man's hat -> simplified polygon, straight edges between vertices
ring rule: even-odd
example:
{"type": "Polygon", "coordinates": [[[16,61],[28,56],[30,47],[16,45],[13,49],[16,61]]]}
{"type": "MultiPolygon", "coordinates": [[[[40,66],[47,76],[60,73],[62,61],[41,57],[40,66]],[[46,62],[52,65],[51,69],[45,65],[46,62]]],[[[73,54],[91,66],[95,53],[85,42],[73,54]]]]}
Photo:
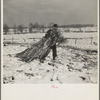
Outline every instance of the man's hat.
{"type": "Polygon", "coordinates": [[[58,27],[58,25],[56,24],[54,24],[53,27],[58,27]]]}

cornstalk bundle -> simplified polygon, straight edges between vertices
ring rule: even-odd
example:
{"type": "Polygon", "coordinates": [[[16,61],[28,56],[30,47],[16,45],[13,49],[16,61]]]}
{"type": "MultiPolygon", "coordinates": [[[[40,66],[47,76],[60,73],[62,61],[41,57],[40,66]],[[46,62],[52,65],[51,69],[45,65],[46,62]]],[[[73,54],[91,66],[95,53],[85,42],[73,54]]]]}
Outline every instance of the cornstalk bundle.
{"type": "Polygon", "coordinates": [[[28,48],[20,53],[16,54],[16,57],[19,57],[22,61],[26,62],[30,62],[35,59],[40,59],[40,60],[48,55],[51,50],[51,47],[55,44],[57,43],[55,42],[60,42],[58,43],[62,42],[62,38],[63,40],[62,36],[61,38],[57,36],[55,35],[57,34],[52,34],[54,35],[47,37],[49,38],[44,37],[38,42],[34,44],[29,48],[28,48]]]}

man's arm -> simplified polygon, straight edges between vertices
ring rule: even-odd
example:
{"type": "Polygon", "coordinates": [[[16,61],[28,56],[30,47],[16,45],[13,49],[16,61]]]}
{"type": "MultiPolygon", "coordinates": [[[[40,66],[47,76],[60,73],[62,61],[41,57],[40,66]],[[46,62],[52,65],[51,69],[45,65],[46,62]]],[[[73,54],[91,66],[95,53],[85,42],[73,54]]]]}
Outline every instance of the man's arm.
{"type": "Polygon", "coordinates": [[[51,29],[49,29],[45,35],[44,38],[49,38],[50,36],[51,29]]]}

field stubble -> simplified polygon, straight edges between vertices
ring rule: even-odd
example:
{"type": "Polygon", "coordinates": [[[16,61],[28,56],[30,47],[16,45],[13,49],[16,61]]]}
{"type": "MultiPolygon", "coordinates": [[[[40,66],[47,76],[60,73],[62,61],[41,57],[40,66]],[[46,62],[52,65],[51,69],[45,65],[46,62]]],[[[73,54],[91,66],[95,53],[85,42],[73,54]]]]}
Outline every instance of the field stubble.
{"type": "Polygon", "coordinates": [[[83,49],[85,50],[87,49],[92,50],[90,49],[98,51],[97,50],[97,44],[93,44],[96,43],[97,43],[97,35],[92,33],[93,34],[88,33],[90,34],[77,33],[79,34],[73,33],[68,34],[63,33],[64,37],[69,38],[66,42],[65,44],[61,44],[57,49],[58,55],[58,59],[56,62],[52,62],[52,55],[50,51],[50,53],[46,58],[45,62],[43,63],[41,63],[37,60],[35,60],[29,63],[22,62],[19,58],[17,58],[14,56],[15,54],[24,50],[28,47],[31,46],[31,43],[35,43],[35,42],[40,40],[35,38],[41,38],[44,36],[44,32],[41,36],[40,33],[36,33],[38,34],[29,34],[21,35],[23,34],[17,35],[5,35],[4,38],[3,58],[3,80],[4,84],[24,83],[35,83],[39,84],[44,83],[61,83],[59,84],[68,83],[97,83],[97,69],[98,71],[97,62],[97,52],[88,52],[82,51],[83,49]],[[75,43],[75,39],[77,38],[82,38],[81,40],[77,40],[75,43]],[[93,37],[92,44],[91,43],[91,38],[89,37],[93,37]],[[88,42],[84,39],[89,38],[88,42]],[[6,44],[10,41],[11,43],[6,44]],[[79,49],[74,49],[76,48],[81,48],[79,49]]]}

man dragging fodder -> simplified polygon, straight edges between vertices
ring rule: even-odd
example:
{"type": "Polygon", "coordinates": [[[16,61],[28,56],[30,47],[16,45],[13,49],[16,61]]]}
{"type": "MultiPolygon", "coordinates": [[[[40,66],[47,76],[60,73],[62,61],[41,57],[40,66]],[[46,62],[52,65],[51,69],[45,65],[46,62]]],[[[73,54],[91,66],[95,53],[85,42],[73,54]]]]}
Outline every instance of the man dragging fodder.
{"type": "Polygon", "coordinates": [[[56,43],[60,44],[60,43],[65,41],[65,40],[61,35],[59,30],[58,29],[58,25],[56,24],[54,24],[52,28],[48,30],[45,36],[38,42],[34,44],[29,48],[28,48],[20,53],[16,54],[16,57],[22,58],[20,59],[25,62],[30,62],[35,59],[39,59],[41,63],[42,62],[44,61],[46,56],[50,53],[50,52],[52,48],[53,54],[53,59],[54,61],[57,55],[56,44],[56,43]]]}

